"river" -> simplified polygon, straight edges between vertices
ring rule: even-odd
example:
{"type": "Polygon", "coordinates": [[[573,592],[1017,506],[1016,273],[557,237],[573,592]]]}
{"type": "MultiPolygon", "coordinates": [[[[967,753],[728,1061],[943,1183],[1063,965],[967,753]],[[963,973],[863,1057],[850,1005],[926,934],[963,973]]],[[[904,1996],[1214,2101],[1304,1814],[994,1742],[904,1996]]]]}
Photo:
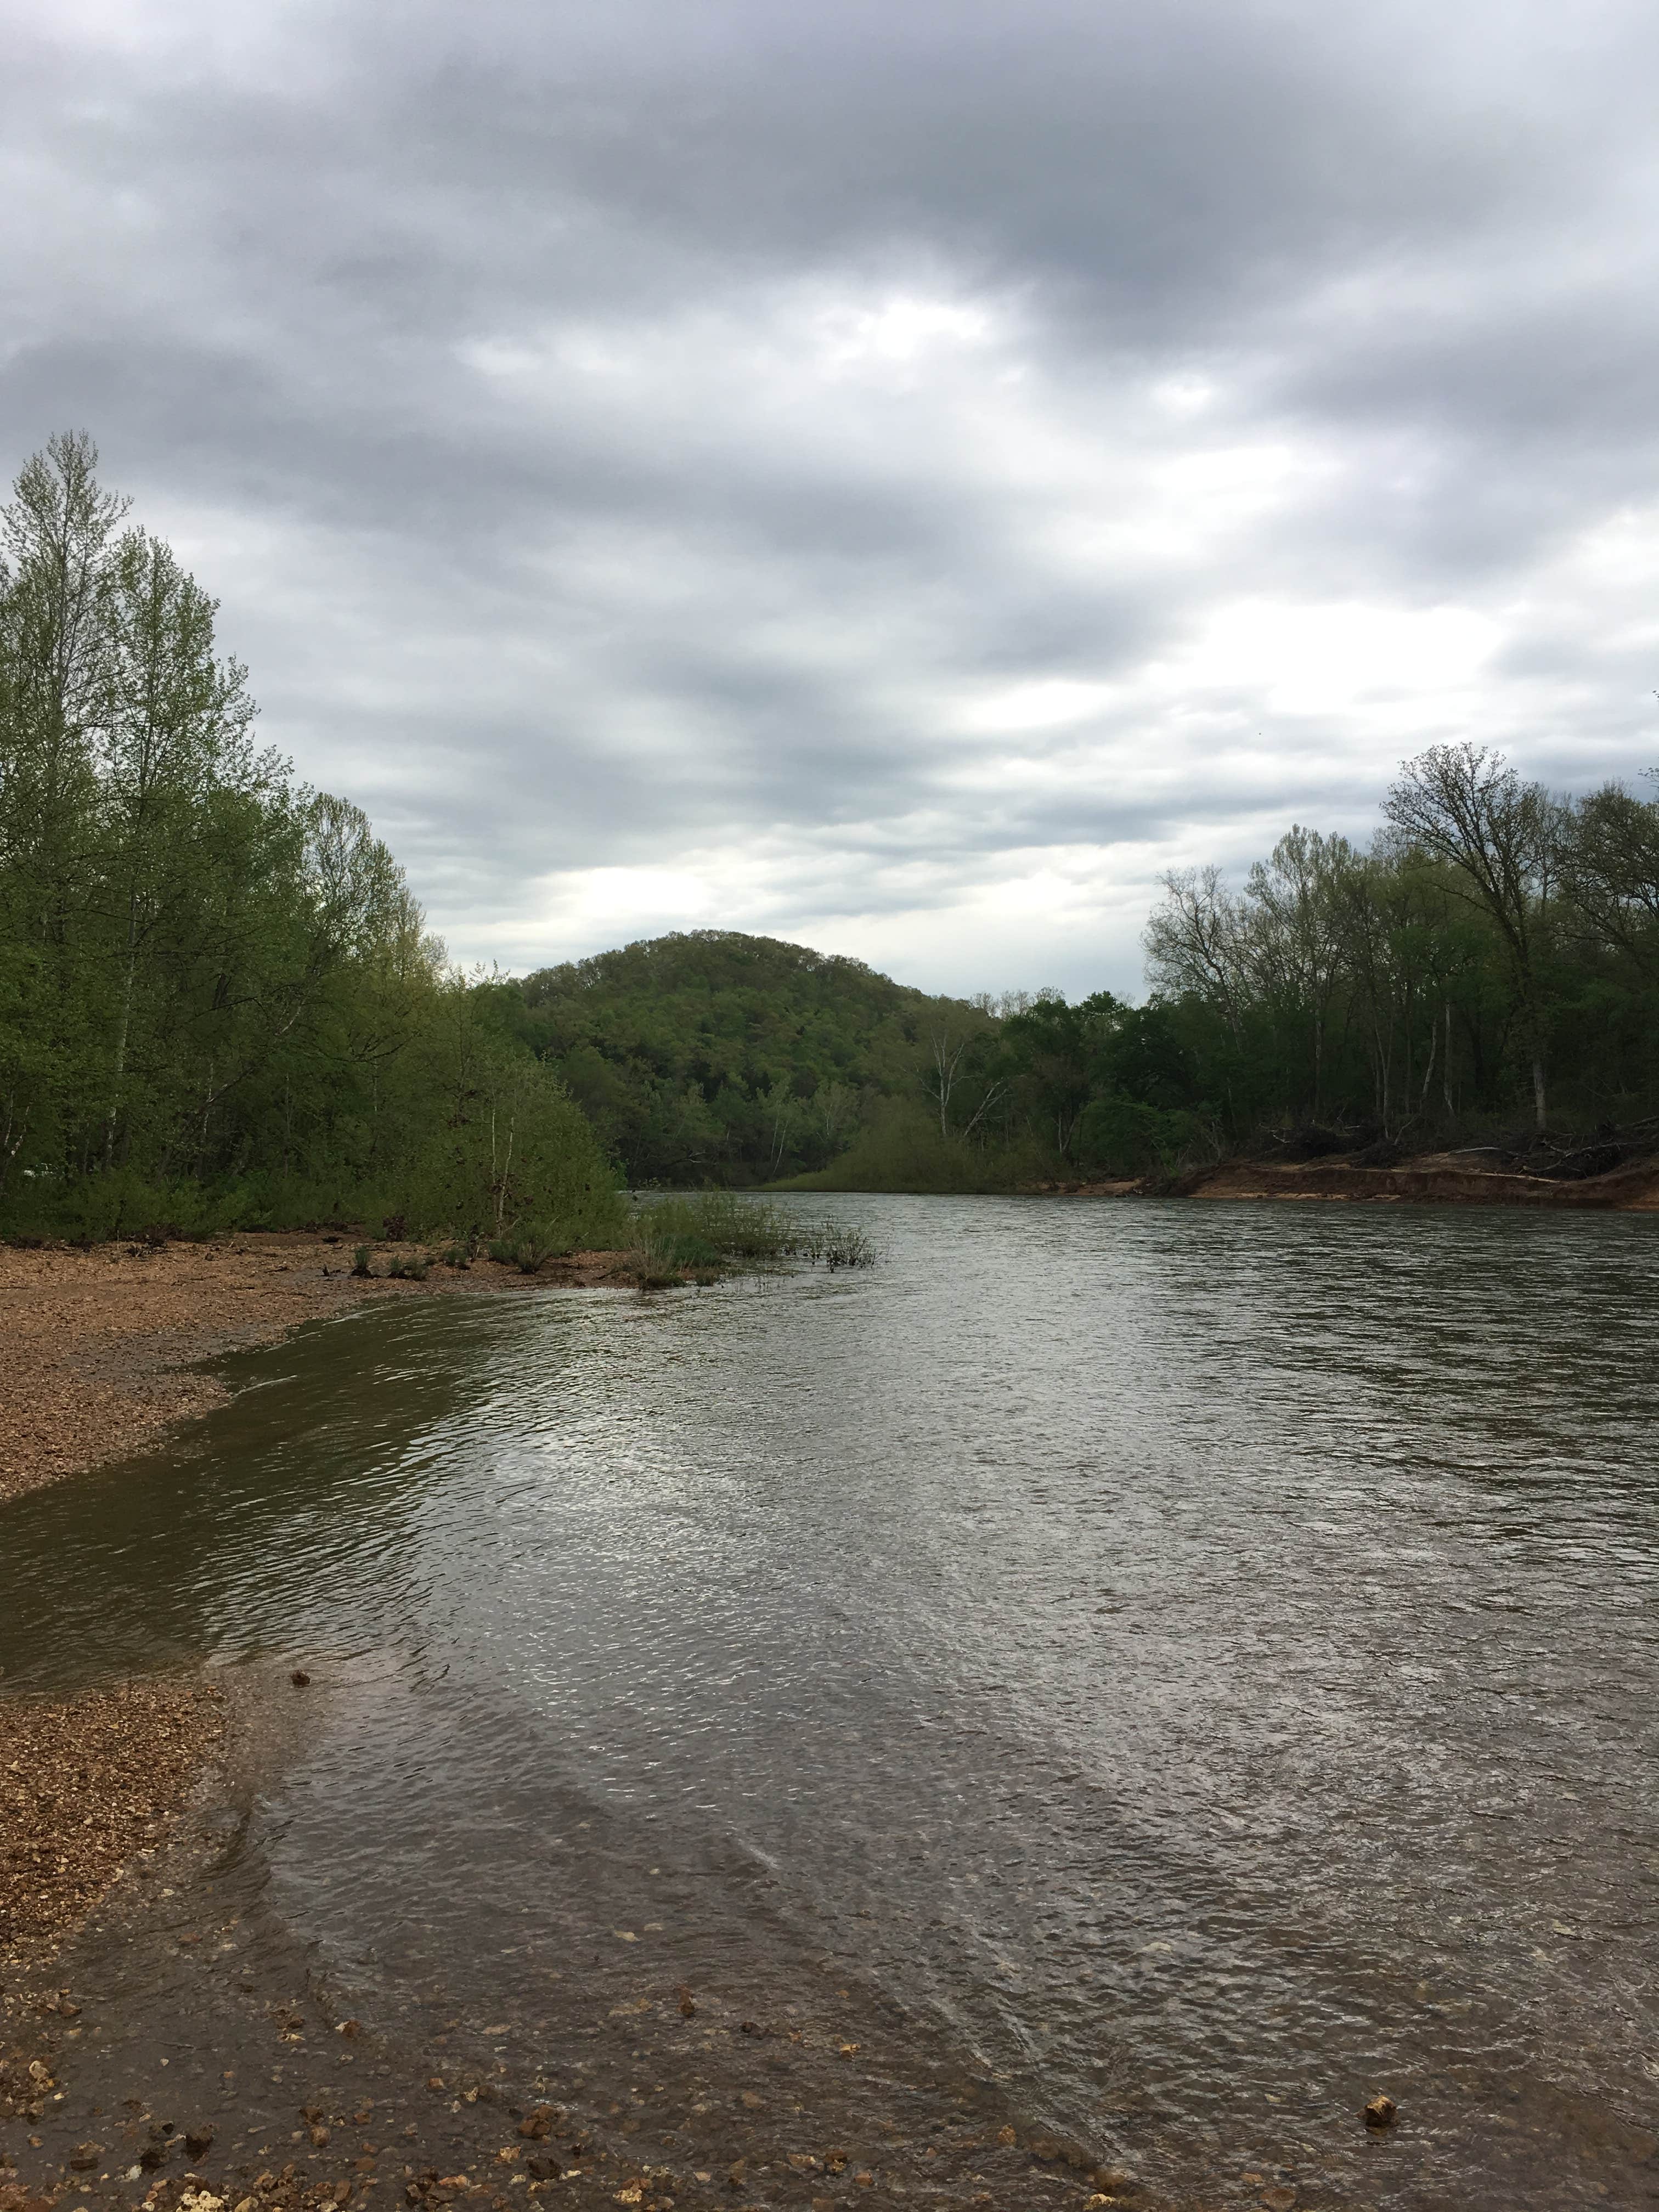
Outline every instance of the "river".
{"type": "Polygon", "coordinates": [[[860,1222],[883,1253],[868,1273],[801,1273],[660,1296],[584,1292],[421,1300],[361,1313],[230,1364],[241,1391],[185,1443],[9,1508],[0,1654],[9,1682],[50,1686],[178,1662],[303,1664],[316,1678],[318,1723],[266,1782],[248,1832],[266,1903],[363,2014],[471,2022],[497,2049],[551,2035],[569,1961],[642,1960],[664,1984],[819,1990],[878,2008],[940,2081],[964,2080],[1176,2201],[1251,2200],[1275,2185],[1338,2206],[1647,2204],[1659,2197],[1659,1814],[1656,1808],[1656,1370],[1659,1242],[1646,1219],[1410,1207],[843,1197],[787,1202],[860,1222]],[[1359,2118],[1378,2091],[1400,2108],[1381,2135],[1359,2118]]]}

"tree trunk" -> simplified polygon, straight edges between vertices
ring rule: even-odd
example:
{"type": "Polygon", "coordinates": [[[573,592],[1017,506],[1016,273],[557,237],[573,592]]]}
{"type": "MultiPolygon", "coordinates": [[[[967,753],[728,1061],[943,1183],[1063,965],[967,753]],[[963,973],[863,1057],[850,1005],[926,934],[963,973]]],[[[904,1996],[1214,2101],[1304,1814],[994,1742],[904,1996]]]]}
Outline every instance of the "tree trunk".
{"type": "Polygon", "coordinates": [[[1322,1101],[1322,1069],[1324,1046],[1324,1017],[1322,1009],[1316,1012],[1315,1018],[1314,1090],[1312,1118],[1316,1124],[1321,1120],[1322,1101]]]}
{"type": "Polygon", "coordinates": [[[107,1171],[112,1164],[113,1150],[123,1094],[137,962],[136,925],[136,902],[130,901],[127,940],[127,957],[114,1059],[114,1079],[106,1119],[104,1166],[107,1171]]]}

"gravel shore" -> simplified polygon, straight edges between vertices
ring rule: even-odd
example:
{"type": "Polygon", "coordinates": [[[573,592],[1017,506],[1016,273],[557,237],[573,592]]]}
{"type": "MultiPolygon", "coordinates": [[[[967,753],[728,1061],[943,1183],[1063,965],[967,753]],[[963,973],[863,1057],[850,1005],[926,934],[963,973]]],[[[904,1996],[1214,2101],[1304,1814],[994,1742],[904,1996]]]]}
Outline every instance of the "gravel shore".
{"type": "MultiPolygon", "coordinates": [[[[425,1281],[352,1275],[353,1237],[271,1233],[165,1245],[112,1244],[90,1249],[0,1249],[0,1504],[40,1486],[152,1445],[167,1430],[224,1401],[228,1390],[198,1364],[234,1349],[276,1340],[300,1324],[368,1300],[529,1286],[518,1270],[479,1258],[465,1272],[434,1265],[425,1281]]],[[[627,1255],[586,1252],[546,1265],[534,1285],[592,1285],[627,1281],[627,1255]]],[[[379,1245],[373,1263],[380,1271],[413,1246],[379,1245]]]]}
{"type": "MultiPolygon", "coordinates": [[[[425,1280],[353,1276],[351,1237],[270,1234],[193,1243],[0,1250],[0,1556],[5,1510],[32,1490],[154,1445],[168,1430],[225,1401],[227,1387],[197,1364],[234,1348],[276,1340],[301,1323],[369,1300],[526,1286],[519,1271],[481,1260],[465,1270],[434,1267],[425,1280]]],[[[8,1694],[0,1681],[0,1957],[16,1968],[20,1944],[37,1954],[70,1932],[137,1852],[166,1837],[221,1736],[218,1693],[195,1681],[128,1683],[61,1700],[8,1694]]],[[[594,1252],[550,1265],[538,1284],[595,1285],[624,1279],[625,1255],[594,1252]]],[[[380,1245],[373,1262],[380,1270],[415,1248],[380,1245]]]]}

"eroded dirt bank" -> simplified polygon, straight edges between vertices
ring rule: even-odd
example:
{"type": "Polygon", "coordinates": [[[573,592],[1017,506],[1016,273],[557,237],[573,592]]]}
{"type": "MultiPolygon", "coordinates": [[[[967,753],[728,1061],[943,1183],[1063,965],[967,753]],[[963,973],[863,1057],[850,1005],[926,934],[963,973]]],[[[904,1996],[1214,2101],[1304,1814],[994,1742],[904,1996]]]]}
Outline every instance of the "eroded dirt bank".
{"type": "Polygon", "coordinates": [[[1153,1179],[1121,1179],[1051,1182],[1030,1187],[1030,1194],[1099,1197],[1172,1196],[1233,1200],[1278,1200],[1492,1205],[1641,1212],[1659,1211],[1659,1158],[1632,1162],[1605,1174],[1570,1180],[1474,1165],[1467,1155],[1446,1152],[1413,1158],[1390,1167],[1364,1166],[1340,1156],[1291,1164],[1232,1160],[1189,1172],[1173,1184],[1153,1179]]]}
{"type": "Polygon", "coordinates": [[[1233,1161],[1186,1178],[1179,1187],[1181,1194],[1208,1199],[1289,1199],[1316,1200],[1495,1205],[1631,1212],[1659,1212],[1659,1160],[1636,1161],[1601,1176],[1569,1180],[1483,1168],[1455,1153],[1421,1156],[1391,1167],[1360,1167],[1339,1157],[1284,1165],[1233,1161]]]}

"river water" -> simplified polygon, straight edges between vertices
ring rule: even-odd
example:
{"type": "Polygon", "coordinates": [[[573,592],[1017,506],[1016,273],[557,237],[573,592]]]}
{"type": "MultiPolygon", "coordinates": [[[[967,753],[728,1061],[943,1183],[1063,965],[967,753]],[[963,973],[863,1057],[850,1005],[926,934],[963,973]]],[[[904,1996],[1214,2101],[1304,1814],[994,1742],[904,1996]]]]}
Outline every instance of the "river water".
{"type": "Polygon", "coordinates": [[[709,1986],[726,1971],[873,1993],[919,2050],[1176,2200],[1212,2202],[1287,2180],[1310,2201],[1382,2207],[1637,2204],[1659,2200],[1659,1818],[1655,1808],[1657,1231],[1646,1219],[1416,1208],[848,1198],[811,1203],[866,1227],[884,1256],[867,1273],[801,1273],[655,1297],[578,1292],[414,1301],[358,1314],[232,1364],[245,1389],[187,1443],[9,1508],[0,1652],[9,1681],[55,1686],[136,1667],[278,1657],[314,1671],[329,1718],[268,1789],[259,1828],[270,1899],[370,2013],[416,2004],[505,2039],[535,2025],[561,1958],[654,1947],[662,1977],[709,1986]],[[1401,2108],[1386,2136],[1358,2118],[1379,2090],[1401,2108]]]}

